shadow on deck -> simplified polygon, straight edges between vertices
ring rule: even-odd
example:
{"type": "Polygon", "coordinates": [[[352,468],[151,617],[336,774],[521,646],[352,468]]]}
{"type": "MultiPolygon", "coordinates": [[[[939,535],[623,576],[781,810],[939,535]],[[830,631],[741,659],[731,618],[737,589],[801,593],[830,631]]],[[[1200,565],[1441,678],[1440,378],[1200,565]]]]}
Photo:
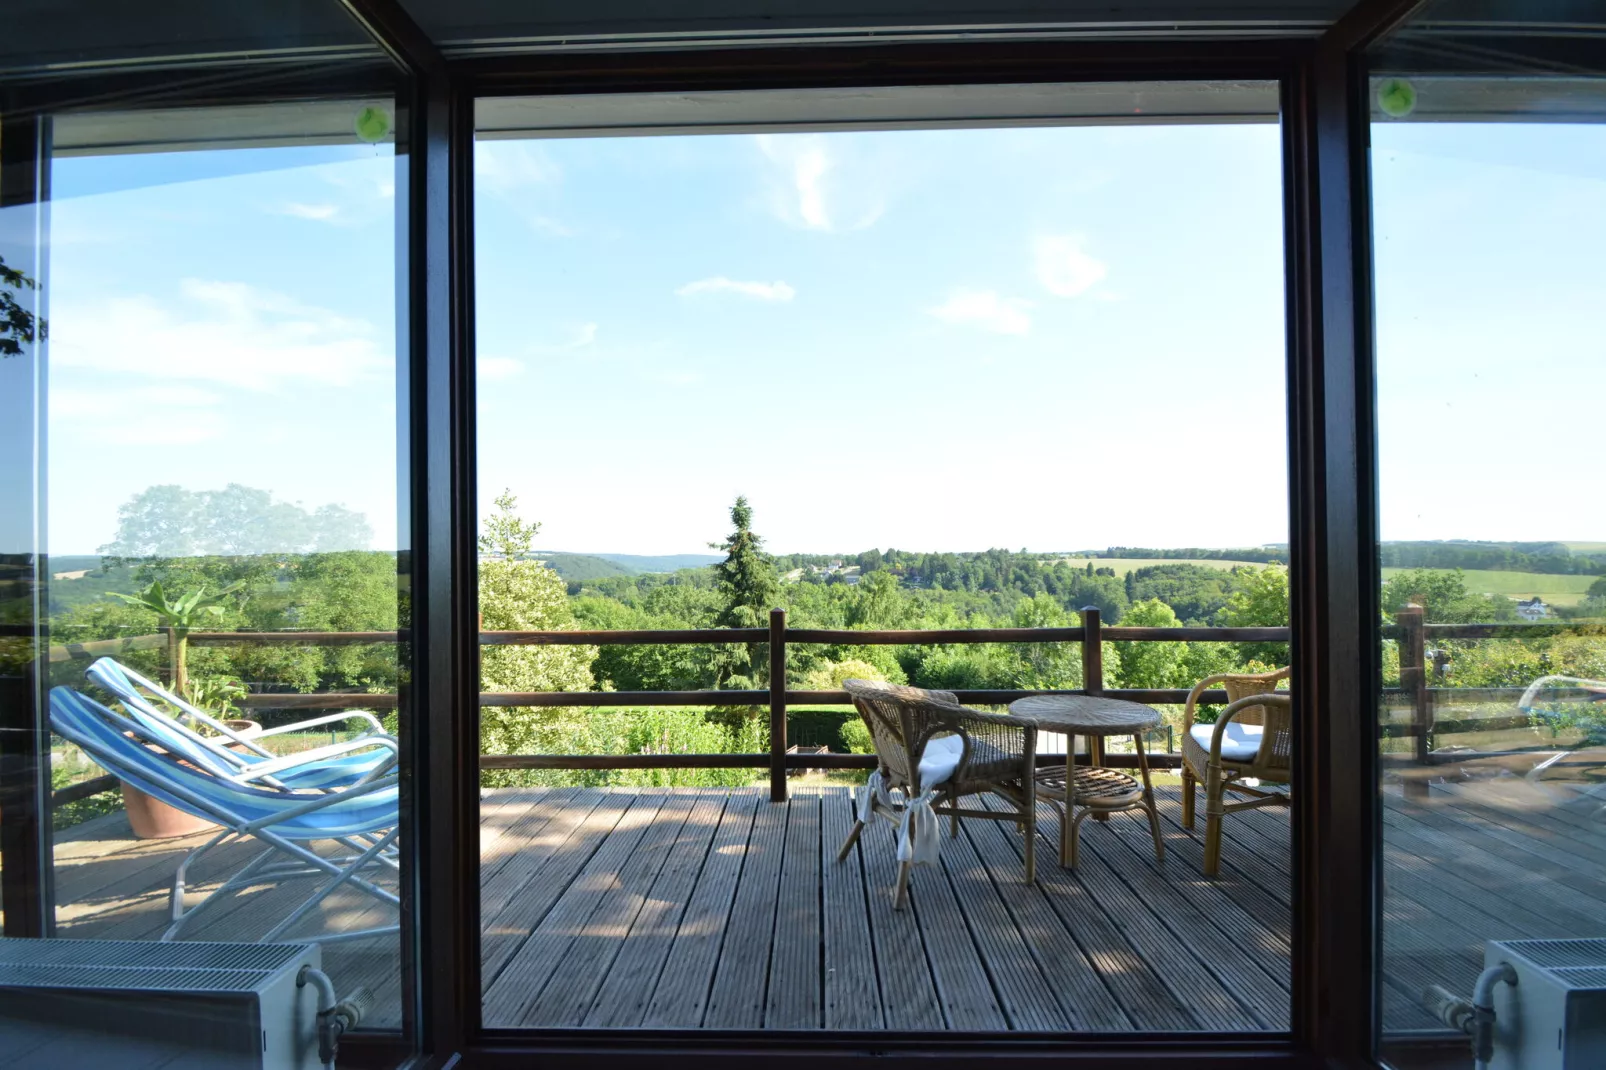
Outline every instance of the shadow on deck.
{"type": "MultiPolygon", "coordinates": [[[[846,788],[795,786],[791,802],[773,805],[755,789],[503,789],[486,793],[481,824],[484,1018],[489,1027],[1031,1031],[1281,1031],[1288,1027],[1291,920],[1287,814],[1269,809],[1229,816],[1221,879],[1200,876],[1201,833],[1182,830],[1178,790],[1160,789],[1168,858],[1159,866],[1141,814],[1084,823],[1082,864],[1074,875],[1054,864],[1057,823],[1043,817],[1036,884],[1024,884],[1019,835],[1007,823],[965,822],[957,839],[944,837],[940,864],[916,868],[907,909],[892,911],[893,831],[880,821],[845,863],[834,859],[854,817],[846,788]]],[[[1437,787],[1426,803],[1386,798],[1385,1021],[1390,1032],[1433,1029],[1416,996],[1429,983],[1469,991],[1486,939],[1606,933],[1606,827],[1592,811],[1533,797],[1520,781],[1437,787]]],[[[166,889],[177,861],[201,839],[137,841],[118,812],[66,831],[56,846],[59,934],[74,937],[155,938],[166,924],[166,889]]],[[[380,998],[369,1025],[396,1027],[401,1003],[395,940],[374,939],[325,947],[325,963],[341,989],[367,983],[380,998]]],[[[308,891],[304,881],[244,890],[185,933],[189,939],[253,939],[308,891]]],[[[309,925],[345,930],[379,923],[371,901],[334,897],[309,925]]],[[[209,859],[192,886],[204,892],[253,853],[239,844],[209,859]]]]}

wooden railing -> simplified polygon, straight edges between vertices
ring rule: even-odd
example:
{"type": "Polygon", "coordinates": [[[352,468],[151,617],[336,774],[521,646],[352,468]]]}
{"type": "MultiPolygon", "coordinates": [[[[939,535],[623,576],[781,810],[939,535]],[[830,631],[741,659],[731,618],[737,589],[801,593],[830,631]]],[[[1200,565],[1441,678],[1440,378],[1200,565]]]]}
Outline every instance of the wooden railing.
{"type": "MultiPolygon", "coordinates": [[[[1103,642],[1290,642],[1288,627],[1128,627],[1103,625],[1096,607],[1081,611],[1082,623],[1075,627],[895,630],[790,628],[785,610],[772,610],[768,627],[740,629],[489,631],[480,633],[482,646],[767,644],[770,679],[785,680],[789,647],[800,644],[862,645],[1013,644],[1078,643],[1082,649],[1083,691],[962,690],[955,693],[963,703],[1000,706],[1031,694],[1099,694],[1151,704],[1182,704],[1188,690],[1103,688],[1103,642]]],[[[768,768],[772,796],[784,798],[789,769],[868,769],[875,764],[870,755],[788,753],[787,709],[804,704],[847,705],[850,697],[840,690],[754,690],[485,692],[479,696],[483,707],[767,706],[771,741],[766,754],[481,755],[483,769],[768,768]]],[[[1401,686],[1385,689],[1385,697],[1407,696],[1412,712],[1410,723],[1382,725],[1383,738],[1412,738],[1414,764],[1431,765],[1446,759],[1433,753],[1437,706],[1449,701],[1504,701],[1522,693],[1520,688],[1463,689],[1430,686],[1427,656],[1429,640],[1541,637],[1576,630],[1560,623],[1439,625],[1423,623],[1421,609],[1408,606],[1383,633],[1400,642],[1401,686]]],[[[251,643],[338,645],[397,642],[408,638],[404,632],[190,632],[189,642],[200,645],[251,643]]],[[[239,701],[248,709],[395,709],[397,694],[327,693],[308,694],[252,694],[239,701]]],[[[167,643],[165,634],[53,646],[50,660],[98,656],[167,643]]],[[[1477,721],[1479,729],[1523,727],[1529,723],[1526,716],[1477,721]]],[[[58,803],[84,797],[86,785],[75,785],[55,793],[58,803]]],[[[1161,753],[1150,759],[1157,766],[1177,765],[1177,755],[1161,753]]],[[[1224,703],[1226,693],[1212,690],[1201,696],[1205,703],[1224,703]]],[[[1133,756],[1105,755],[1108,764],[1130,763],[1133,756]]],[[[1062,755],[1044,755],[1044,761],[1063,761],[1062,755]]]]}

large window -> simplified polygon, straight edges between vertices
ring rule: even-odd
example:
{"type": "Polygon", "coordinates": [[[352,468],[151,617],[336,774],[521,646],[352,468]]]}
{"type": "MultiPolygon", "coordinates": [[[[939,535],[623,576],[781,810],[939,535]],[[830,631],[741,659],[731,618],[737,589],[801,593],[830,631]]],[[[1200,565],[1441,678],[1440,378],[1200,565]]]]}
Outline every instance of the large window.
{"type": "Polygon", "coordinates": [[[1586,991],[1606,960],[1606,827],[1600,820],[1606,777],[1605,685],[1606,527],[1589,402],[1606,386],[1597,307],[1606,275],[1597,252],[1606,236],[1606,81],[1539,74],[1574,43],[1564,35],[1535,34],[1495,72],[1465,50],[1457,28],[1463,5],[1446,2],[1408,26],[1373,59],[1371,173],[1374,204],[1382,561],[1383,1017],[1386,1055],[1399,1066],[1429,1065],[1486,967],[1493,967],[1494,1067],[1540,1066],[1581,1041],[1581,1019],[1550,1021],[1548,982],[1571,976],[1586,991]],[[1520,967],[1520,998],[1502,971],[1505,962],[1520,967]],[[1570,941],[1572,960],[1555,960],[1556,941],[1570,941]]]}
{"type": "MultiPolygon", "coordinates": [[[[1184,817],[1185,768],[1206,780],[1213,728],[1232,688],[1276,688],[1288,649],[1282,222],[1275,86],[1162,84],[481,100],[475,161],[483,783],[482,1014],[487,1027],[1076,1032],[1279,1031],[1288,1029],[1289,854],[1286,810],[1220,813],[1249,795],[1200,789],[1196,821],[1184,817]],[[929,756],[966,741],[979,772],[934,846],[879,816],[851,840],[868,771],[889,787],[926,740],[877,727],[848,701],[853,680],[939,691],[929,756]],[[1092,743],[1061,722],[985,721],[1040,691],[1121,698],[1137,723],[1092,743]],[[1077,861],[1060,863],[1066,744],[1082,768],[1112,768],[1104,796],[1154,804],[1078,822],[1077,861]],[[912,641],[898,630],[1013,629],[991,641],[912,641]],[[731,629],[740,639],[664,642],[664,630],[731,629]],[[1037,806],[1017,799],[1035,748],[1037,806]],[[633,633],[576,646],[573,630],[633,633]],[[1222,674],[1196,707],[1185,702],[1196,683],[1222,674]],[[919,854],[903,898],[899,858],[919,854]]],[[[1281,698],[1237,708],[1227,740],[1237,786],[1285,800],[1289,763],[1281,698]]]]}
{"type": "Polygon", "coordinates": [[[6,876],[31,874],[7,933],[113,940],[316,943],[338,996],[370,990],[362,1029],[400,1032],[410,991],[402,971],[402,866],[409,841],[398,803],[404,643],[411,506],[405,487],[407,335],[398,332],[399,230],[395,79],[343,72],[373,90],[312,93],[259,73],[234,103],[215,103],[242,80],[214,73],[208,106],[183,106],[171,92],[118,105],[43,110],[5,131],[26,130],[38,146],[8,145],[9,178],[32,177],[5,190],[0,366],[6,397],[5,519],[0,524],[0,673],[5,679],[7,822],[33,821],[43,873],[23,836],[6,837],[6,876]],[[17,751],[26,737],[38,738],[38,779],[17,751]]]}

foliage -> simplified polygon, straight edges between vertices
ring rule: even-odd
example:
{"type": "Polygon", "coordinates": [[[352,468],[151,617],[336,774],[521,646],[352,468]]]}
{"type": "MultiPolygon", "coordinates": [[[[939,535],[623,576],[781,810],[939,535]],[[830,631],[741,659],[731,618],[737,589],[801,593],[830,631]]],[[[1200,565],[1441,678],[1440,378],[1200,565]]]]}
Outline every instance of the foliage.
{"type": "Polygon", "coordinates": [[[850,679],[885,681],[887,676],[881,667],[860,659],[850,658],[839,662],[823,661],[803,676],[799,682],[801,690],[837,691],[843,689],[843,681],[850,679]]]}
{"type": "MultiPolygon", "coordinates": [[[[721,723],[716,716],[695,709],[591,709],[582,716],[550,722],[542,731],[542,749],[549,753],[600,755],[694,753],[709,754],[764,753],[768,747],[767,725],[756,719],[743,721],[734,728],[721,723]]],[[[758,772],[750,768],[727,769],[552,770],[510,772],[502,774],[482,773],[482,783],[526,784],[661,786],[738,786],[751,783],[758,772]]]]}
{"type": "MultiPolygon", "coordinates": [[[[1186,677],[1185,670],[1187,647],[1183,642],[1152,642],[1118,641],[1111,644],[1119,656],[1119,680],[1122,687],[1144,689],[1161,689],[1191,686],[1195,681],[1186,677]]],[[[1123,626],[1162,628],[1181,627],[1177,615],[1169,605],[1156,598],[1133,604],[1123,619],[1123,626]]]]}
{"type": "Polygon", "coordinates": [[[161,626],[170,629],[171,686],[181,697],[190,695],[187,667],[188,635],[203,619],[214,622],[226,614],[228,597],[239,590],[240,584],[232,584],[209,595],[204,584],[187,594],[169,595],[158,580],[137,595],[113,593],[113,597],[147,610],[155,615],[161,626]]]}
{"type": "Polygon", "coordinates": [[[270,492],[232,483],[217,491],[191,491],[173,484],[151,486],[118,509],[118,531],[113,541],[98,548],[113,563],[139,559],[303,553],[367,548],[373,534],[363,515],[331,503],[310,512],[296,504],[274,500],[270,492]]]}
{"type": "MultiPolygon", "coordinates": [[[[1015,682],[1010,686],[1033,690],[1077,689],[1084,685],[1081,644],[1058,642],[1014,645],[1006,649],[1016,662],[1008,676],[1015,682]]],[[[1056,628],[1073,626],[1070,616],[1054,597],[1045,592],[1017,603],[1010,624],[1018,628],[1056,628]]]]}
{"type": "MultiPolygon", "coordinates": [[[[717,587],[723,598],[723,606],[714,621],[716,627],[755,628],[768,626],[768,611],[780,603],[780,592],[773,562],[762,550],[762,539],[751,530],[752,510],[745,496],[738,496],[729,512],[734,530],[723,543],[711,543],[709,547],[726,552],[725,560],[713,567],[717,587]]],[[[763,644],[747,644],[745,659],[731,648],[725,648],[716,673],[716,686],[740,689],[750,682],[755,685],[764,678],[766,668],[762,659],[763,644]]]]}
{"type": "MultiPolygon", "coordinates": [[[[1191,564],[1178,563],[1141,568],[1127,574],[1124,580],[1128,599],[1133,603],[1159,600],[1174,609],[1175,617],[1190,624],[1208,624],[1213,622],[1240,585],[1240,576],[1265,571],[1248,567],[1231,570],[1191,564]]],[[[1121,623],[1129,623],[1123,615],[1121,623]]]]}
{"type": "Polygon", "coordinates": [[[840,738],[850,754],[874,754],[873,738],[867,725],[860,718],[856,717],[844,723],[840,731],[840,738]]]}
{"type": "Polygon", "coordinates": [[[18,269],[8,267],[0,256],[0,359],[22,355],[24,345],[32,344],[36,337],[43,339],[49,334],[46,320],[36,318],[34,313],[13,297],[9,291],[33,290],[37,288],[35,280],[18,269]]]}
{"type": "MultiPolygon", "coordinates": [[[[517,500],[509,491],[495,499],[497,510],[485,521],[485,533],[480,540],[479,600],[484,630],[558,630],[574,628],[574,619],[564,584],[554,571],[526,558],[540,524],[521,520],[516,511],[517,500]]],[[[586,691],[592,688],[592,663],[598,654],[595,646],[484,646],[481,656],[481,688],[485,692],[586,691]]],[[[481,714],[481,752],[489,754],[539,753],[556,733],[561,734],[563,723],[580,715],[576,711],[522,707],[486,707],[481,714]]],[[[486,772],[486,783],[511,782],[514,778],[501,772],[486,772]]]]}
{"type": "Polygon", "coordinates": [[[1508,598],[1473,593],[1468,590],[1462,571],[1458,569],[1447,571],[1419,568],[1392,576],[1383,583],[1380,605],[1386,620],[1392,621],[1393,615],[1409,604],[1423,607],[1425,621],[1429,623],[1464,623],[1514,621],[1518,619],[1515,604],[1508,598]]]}
{"type": "Polygon", "coordinates": [[[1481,542],[1454,540],[1455,541],[1387,542],[1380,547],[1380,564],[1387,568],[1508,571],[1555,574],[1597,574],[1606,569],[1606,558],[1575,553],[1567,544],[1558,542],[1481,542]]]}
{"type": "MultiPolygon", "coordinates": [[[[1237,570],[1238,588],[1229,598],[1220,615],[1222,624],[1229,627],[1287,627],[1291,619],[1289,576],[1287,568],[1272,566],[1260,569],[1246,568],[1237,570]]],[[[1278,666],[1287,664],[1290,654],[1288,643],[1238,643],[1237,648],[1239,658],[1246,662],[1258,662],[1278,666]]]]}

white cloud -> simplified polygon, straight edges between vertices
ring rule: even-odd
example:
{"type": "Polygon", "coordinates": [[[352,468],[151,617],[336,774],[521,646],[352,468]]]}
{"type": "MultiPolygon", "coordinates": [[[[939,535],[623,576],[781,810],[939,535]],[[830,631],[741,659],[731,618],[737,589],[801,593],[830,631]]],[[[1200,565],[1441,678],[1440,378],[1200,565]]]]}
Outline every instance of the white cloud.
{"type": "Polygon", "coordinates": [[[555,217],[538,203],[544,197],[550,200],[562,177],[562,170],[540,147],[518,141],[482,141],[475,144],[474,162],[476,190],[500,199],[523,221],[533,229],[559,237],[573,237],[579,230],[555,217]]]}
{"type": "Polygon", "coordinates": [[[1055,236],[1045,235],[1037,238],[1034,244],[1036,273],[1040,282],[1049,292],[1062,297],[1073,297],[1081,295],[1104,279],[1107,274],[1107,266],[1082,250],[1084,239],[1080,234],[1055,236]]]}
{"type": "Polygon", "coordinates": [[[564,353],[588,347],[595,343],[599,328],[596,323],[584,323],[577,326],[570,337],[563,342],[532,345],[530,348],[532,352],[543,353],[564,353]]]}
{"type": "Polygon", "coordinates": [[[505,357],[482,357],[477,360],[477,370],[480,377],[487,380],[504,380],[516,377],[524,371],[524,364],[517,359],[505,357]]]}
{"type": "Polygon", "coordinates": [[[333,220],[341,213],[338,205],[327,203],[310,204],[293,202],[284,205],[279,210],[280,214],[288,215],[297,218],[308,220],[325,222],[333,220]]]}
{"type": "Polygon", "coordinates": [[[947,323],[969,325],[997,333],[1019,335],[1030,333],[1031,319],[1027,311],[1032,306],[1031,302],[1016,298],[1006,298],[993,291],[958,290],[953,292],[943,304],[928,310],[929,314],[947,323]]]}
{"type": "Polygon", "coordinates": [[[561,176],[561,171],[557,164],[536,147],[524,142],[510,141],[476,142],[474,156],[475,181],[477,185],[498,193],[505,193],[529,187],[546,185],[556,182],[561,176]]]}
{"type": "Polygon", "coordinates": [[[675,291],[677,295],[684,297],[707,293],[730,292],[765,301],[789,302],[794,298],[796,290],[784,281],[766,283],[757,281],[738,281],[722,276],[701,279],[685,284],[675,291]]]}
{"type": "Polygon", "coordinates": [[[229,424],[221,407],[225,399],[211,391],[178,383],[119,391],[52,388],[49,398],[51,418],[74,424],[73,434],[99,443],[121,445],[188,445],[219,438],[229,424]]]}
{"type": "Polygon", "coordinates": [[[831,147],[821,135],[767,135],[755,135],[755,142],[770,165],[771,186],[769,196],[773,212],[786,223],[807,229],[835,231],[862,229],[874,223],[884,211],[880,167],[865,165],[840,153],[840,143],[831,147]]]}
{"type": "Polygon", "coordinates": [[[367,320],[349,317],[250,284],[191,279],[180,282],[178,301],[162,302],[150,296],[115,297],[84,306],[58,305],[52,316],[52,359],[62,364],[112,373],[143,375],[166,381],[201,381],[276,393],[306,383],[343,387],[370,375],[390,373],[395,359],[380,345],[389,341],[367,320]]]}

